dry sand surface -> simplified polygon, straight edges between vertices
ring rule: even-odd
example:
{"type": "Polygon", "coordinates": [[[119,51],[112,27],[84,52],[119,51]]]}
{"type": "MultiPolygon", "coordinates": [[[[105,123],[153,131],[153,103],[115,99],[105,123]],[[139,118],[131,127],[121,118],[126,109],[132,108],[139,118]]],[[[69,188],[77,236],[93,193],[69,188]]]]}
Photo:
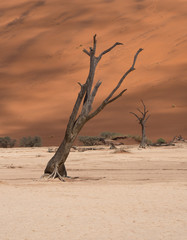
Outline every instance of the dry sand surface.
{"type": "Polygon", "coordinates": [[[114,150],[103,150],[79,152],[71,152],[67,162],[68,175],[79,178],[69,179],[64,183],[57,180],[38,180],[47,162],[53,154],[48,152],[48,148],[31,148],[0,149],[0,220],[0,240],[49,240],[53,239],[84,240],[115,240],[187,240],[187,174],[187,143],[182,143],[172,147],[152,147],[145,150],[139,150],[137,146],[126,146],[127,153],[114,153],[114,150]]]}

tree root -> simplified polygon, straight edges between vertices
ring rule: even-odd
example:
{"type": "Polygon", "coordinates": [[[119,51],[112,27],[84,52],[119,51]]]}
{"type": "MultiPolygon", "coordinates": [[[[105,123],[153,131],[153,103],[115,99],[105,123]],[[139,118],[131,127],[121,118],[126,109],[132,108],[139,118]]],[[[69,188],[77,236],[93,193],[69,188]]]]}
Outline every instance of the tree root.
{"type": "Polygon", "coordinates": [[[47,177],[47,180],[51,178],[52,179],[58,178],[59,180],[65,182],[64,178],[59,174],[61,173],[59,173],[57,168],[54,169],[54,170],[50,175],[45,173],[39,178],[41,179],[47,177]]]}

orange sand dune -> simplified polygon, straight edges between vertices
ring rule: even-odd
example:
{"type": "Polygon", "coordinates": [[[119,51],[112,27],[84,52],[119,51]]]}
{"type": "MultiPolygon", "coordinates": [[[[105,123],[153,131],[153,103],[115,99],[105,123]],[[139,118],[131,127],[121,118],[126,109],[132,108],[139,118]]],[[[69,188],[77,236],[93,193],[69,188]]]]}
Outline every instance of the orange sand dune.
{"type": "Polygon", "coordinates": [[[135,110],[140,104],[139,100],[143,99],[151,113],[151,117],[148,123],[147,130],[148,137],[153,139],[161,137],[169,139],[178,134],[187,137],[187,129],[186,125],[187,113],[186,109],[187,105],[186,60],[186,13],[187,3],[183,0],[133,0],[109,0],[80,1],[50,0],[32,1],[14,0],[10,1],[1,1],[0,6],[0,129],[0,136],[8,135],[16,138],[29,135],[41,135],[44,145],[58,144],[62,138],[68,118],[79,89],[77,82],[84,82],[88,73],[89,59],[81,50],[89,47],[92,41],[92,37],[96,32],[98,36],[98,53],[112,45],[115,41],[124,42],[123,46],[116,47],[113,51],[105,56],[98,68],[95,80],[101,79],[103,81],[96,105],[105,97],[132,63],[133,56],[140,47],[144,48],[136,64],[136,71],[131,74],[122,86],[129,89],[124,96],[115,103],[108,107],[97,117],[85,126],[81,134],[93,135],[105,131],[112,131],[124,133],[139,134],[140,130],[135,119],[128,113],[135,110]]]}

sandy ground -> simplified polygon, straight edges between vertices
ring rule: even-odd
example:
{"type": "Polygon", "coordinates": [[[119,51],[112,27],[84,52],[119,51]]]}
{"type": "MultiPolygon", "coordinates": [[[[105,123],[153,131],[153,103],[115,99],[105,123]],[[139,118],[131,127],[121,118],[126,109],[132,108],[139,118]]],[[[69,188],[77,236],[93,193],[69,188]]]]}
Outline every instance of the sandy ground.
{"type": "Polygon", "coordinates": [[[68,172],[71,177],[79,177],[74,180],[69,179],[65,182],[41,180],[39,178],[47,162],[54,153],[49,153],[47,148],[0,149],[0,219],[0,240],[49,240],[53,239],[86,240],[111,240],[115,239],[122,240],[187,240],[187,174],[187,144],[183,143],[173,147],[149,148],[145,150],[140,150],[135,146],[126,146],[127,153],[114,153],[114,150],[104,150],[80,152],[71,152],[67,164],[68,172]]]}

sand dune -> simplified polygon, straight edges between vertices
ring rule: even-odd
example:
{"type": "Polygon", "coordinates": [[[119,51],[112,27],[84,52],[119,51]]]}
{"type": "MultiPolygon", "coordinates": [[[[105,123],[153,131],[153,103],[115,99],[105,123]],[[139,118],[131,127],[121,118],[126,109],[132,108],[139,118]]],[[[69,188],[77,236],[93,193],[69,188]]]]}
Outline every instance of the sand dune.
{"type": "Polygon", "coordinates": [[[118,0],[110,1],[97,0],[88,2],[84,0],[67,2],[63,0],[33,1],[13,0],[15,1],[0,1],[0,49],[1,53],[0,60],[0,136],[8,135],[18,138],[25,135],[40,135],[45,145],[58,144],[63,134],[65,127],[79,88],[77,81],[84,82],[87,76],[89,63],[87,57],[81,50],[90,46],[92,37],[96,32],[98,36],[98,53],[112,45],[116,41],[123,42],[124,46],[118,47],[105,57],[99,67],[96,76],[96,80],[101,79],[103,83],[98,96],[98,104],[114,86],[124,72],[131,64],[134,54],[141,46],[144,50],[137,62],[136,69],[127,79],[123,87],[128,88],[127,93],[120,100],[104,110],[104,112],[84,128],[82,134],[97,134],[102,131],[112,131],[126,133],[139,134],[139,129],[129,112],[137,108],[140,98],[144,99],[151,114],[147,130],[149,137],[154,139],[160,137],[168,139],[178,134],[187,135],[186,120],[187,116],[186,105],[186,34],[186,1],[181,0],[127,1],[118,0]]]}

